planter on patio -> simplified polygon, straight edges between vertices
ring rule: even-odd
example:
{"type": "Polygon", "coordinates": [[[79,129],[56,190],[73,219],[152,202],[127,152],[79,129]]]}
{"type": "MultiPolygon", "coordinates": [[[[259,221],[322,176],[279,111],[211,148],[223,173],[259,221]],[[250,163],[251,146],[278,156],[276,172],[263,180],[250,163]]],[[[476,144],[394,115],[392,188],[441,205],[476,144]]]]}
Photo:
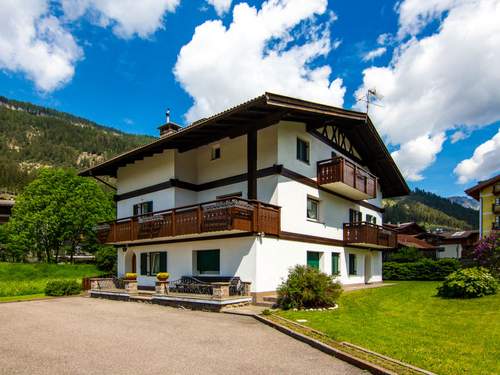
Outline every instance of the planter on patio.
{"type": "Polygon", "coordinates": [[[155,284],[155,290],[156,294],[169,294],[169,281],[165,280],[157,280],[155,284]]]}
{"type": "Polygon", "coordinates": [[[125,281],[124,279],[125,288],[126,292],[130,294],[133,294],[138,292],[138,286],[137,279],[126,279],[125,281]]]}
{"type": "Polygon", "coordinates": [[[219,299],[225,298],[230,296],[229,288],[231,284],[228,282],[215,282],[210,284],[212,284],[212,294],[214,298],[221,298],[219,299]]]}

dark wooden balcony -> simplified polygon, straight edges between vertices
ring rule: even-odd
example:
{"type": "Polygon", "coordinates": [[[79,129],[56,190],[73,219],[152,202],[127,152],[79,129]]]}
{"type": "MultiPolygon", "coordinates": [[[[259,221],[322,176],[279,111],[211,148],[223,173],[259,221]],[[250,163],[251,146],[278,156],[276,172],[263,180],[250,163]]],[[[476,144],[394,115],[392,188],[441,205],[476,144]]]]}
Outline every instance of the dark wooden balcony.
{"type": "Polygon", "coordinates": [[[344,223],[344,242],[347,244],[371,248],[393,248],[397,247],[397,234],[394,230],[388,229],[378,225],[366,222],[358,222],[354,223],[344,223]]]}
{"type": "Polygon", "coordinates": [[[97,228],[97,235],[100,243],[124,243],[133,241],[208,233],[214,232],[235,231],[259,233],[264,233],[272,235],[278,235],[280,231],[280,207],[256,201],[251,201],[238,198],[229,198],[220,200],[141,215],[117,220],[100,224],[97,228]]]}
{"type": "Polygon", "coordinates": [[[337,157],[317,162],[317,176],[318,184],[328,189],[353,199],[360,200],[375,198],[377,190],[377,178],[369,172],[346,159],[342,157],[337,157]]]}
{"type": "Polygon", "coordinates": [[[500,195],[500,184],[495,184],[493,187],[493,193],[496,195],[500,195]]]}

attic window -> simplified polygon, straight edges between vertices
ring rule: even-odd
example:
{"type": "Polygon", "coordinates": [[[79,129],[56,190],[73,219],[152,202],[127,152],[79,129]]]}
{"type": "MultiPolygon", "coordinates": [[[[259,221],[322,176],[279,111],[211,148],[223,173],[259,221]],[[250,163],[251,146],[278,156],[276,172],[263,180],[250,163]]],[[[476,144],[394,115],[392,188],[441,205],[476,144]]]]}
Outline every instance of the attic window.
{"type": "Polygon", "coordinates": [[[211,149],[211,160],[216,160],[221,158],[221,150],[220,145],[213,145],[211,149]]]}

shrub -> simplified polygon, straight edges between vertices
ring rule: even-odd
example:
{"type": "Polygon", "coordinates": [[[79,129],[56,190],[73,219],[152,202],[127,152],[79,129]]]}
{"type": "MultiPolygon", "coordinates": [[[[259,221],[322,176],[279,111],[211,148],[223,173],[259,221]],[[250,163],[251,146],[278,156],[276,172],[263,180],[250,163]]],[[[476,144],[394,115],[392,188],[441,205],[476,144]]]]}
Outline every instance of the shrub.
{"type": "Polygon", "coordinates": [[[112,247],[103,247],[95,253],[95,259],[96,265],[99,270],[109,272],[116,273],[117,250],[112,247]]]}
{"type": "Polygon", "coordinates": [[[491,235],[481,240],[475,248],[472,257],[480,266],[487,268],[492,275],[500,279],[500,235],[496,232],[492,232],[491,235]]]}
{"type": "Polygon", "coordinates": [[[50,281],[46,284],[45,291],[46,296],[56,296],[75,295],[80,293],[81,289],[81,284],[74,280],[53,280],[55,281],[50,281]]]}
{"type": "Polygon", "coordinates": [[[170,276],[168,272],[159,272],[161,273],[157,273],[156,276],[158,280],[167,280],[169,277],[170,276]]]}
{"type": "Polygon", "coordinates": [[[299,308],[314,308],[334,306],[337,299],[340,295],[342,291],[341,285],[334,281],[332,277],[323,273],[316,269],[301,265],[297,265],[289,271],[287,280],[278,287],[278,304],[282,309],[299,308]]]}
{"type": "Polygon", "coordinates": [[[389,257],[389,261],[401,263],[414,262],[421,260],[423,256],[420,251],[413,247],[406,247],[402,248],[396,252],[390,254],[389,257]]]}
{"type": "Polygon", "coordinates": [[[498,285],[494,277],[484,268],[480,267],[481,268],[471,268],[459,270],[454,272],[447,277],[442,285],[438,289],[438,295],[447,298],[474,298],[497,293],[498,285]]]}
{"type": "Polygon", "coordinates": [[[125,280],[136,280],[137,278],[137,273],[126,273],[125,276],[125,280]]]}
{"type": "Polygon", "coordinates": [[[383,265],[383,278],[387,280],[427,280],[429,281],[444,280],[446,276],[460,268],[460,262],[455,259],[443,259],[437,260],[423,259],[417,262],[404,263],[390,262],[385,262],[383,265]]]}

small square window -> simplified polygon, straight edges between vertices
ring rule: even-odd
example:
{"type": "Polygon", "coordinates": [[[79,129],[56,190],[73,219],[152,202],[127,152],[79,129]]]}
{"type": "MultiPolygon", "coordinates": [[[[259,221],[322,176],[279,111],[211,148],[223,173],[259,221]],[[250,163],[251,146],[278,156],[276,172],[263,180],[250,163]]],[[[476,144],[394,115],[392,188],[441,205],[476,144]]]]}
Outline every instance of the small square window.
{"type": "Polygon", "coordinates": [[[310,151],[309,142],[303,140],[299,138],[297,138],[297,160],[299,160],[305,163],[309,164],[310,159],[309,155],[310,151]]]}
{"type": "Polygon", "coordinates": [[[377,224],[376,220],[376,216],[370,214],[366,214],[366,222],[374,224],[377,224]]]}
{"type": "Polygon", "coordinates": [[[221,150],[220,145],[214,145],[216,146],[212,146],[211,153],[211,160],[216,160],[221,158],[221,150]]]}
{"type": "Polygon", "coordinates": [[[316,199],[309,197],[307,199],[307,219],[314,220],[319,220],[319,201],[316,199]]]}

